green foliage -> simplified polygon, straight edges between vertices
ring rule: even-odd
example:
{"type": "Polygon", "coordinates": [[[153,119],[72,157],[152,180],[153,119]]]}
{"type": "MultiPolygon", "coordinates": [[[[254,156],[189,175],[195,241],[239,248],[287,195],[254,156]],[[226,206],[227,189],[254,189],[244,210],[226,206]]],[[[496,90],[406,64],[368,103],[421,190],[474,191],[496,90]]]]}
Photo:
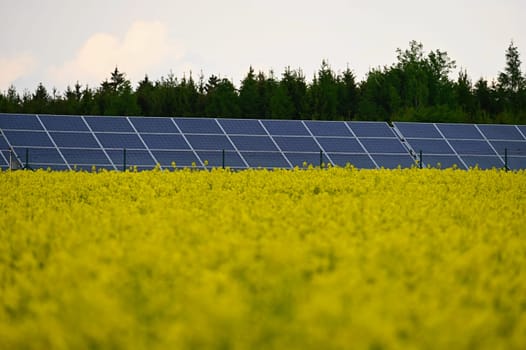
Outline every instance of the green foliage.
{"type": "Polygon", "coordinates": [[[146,75],[134,89],[124,73],[116,68],[96,89],[76,83],[73,87],[68,86],[63,95],[52,89],[51,93],[40,83],[34,92],[25,90],[21,96],[13,86],[0,95],[0,113],[35,113],[97,115],[122,115],[210,117],[265,118],[289,119],[409,121],[487,123],[513,123],[526,124],[526,79],[521,70],[521,62],[518,49],[512,41],[505,53],[506,65],[495,81],[488,81],[482,78],[473,83],[466,70],[461,68],[456,79],[450,78],[457,64],[445,51],[437,50],[426,52],[422,43],[411,41],[407,49],[396,49],[397,61],[389,66],[371,68],[363,81],[357,81],[353,71],[348,67],[342,72],[334,71],[327,60],[323,60],[311,82],[307,82],[301,69],[294,70],[287,66],[278,80],[272,71],[267,74],[256,71],[251,67],[238,88],[228,79],[212,75],[206,80],[202,73],[196,83],[191,74],[178,78],[172,72],[156,81],[150,80],[146,75]]]}

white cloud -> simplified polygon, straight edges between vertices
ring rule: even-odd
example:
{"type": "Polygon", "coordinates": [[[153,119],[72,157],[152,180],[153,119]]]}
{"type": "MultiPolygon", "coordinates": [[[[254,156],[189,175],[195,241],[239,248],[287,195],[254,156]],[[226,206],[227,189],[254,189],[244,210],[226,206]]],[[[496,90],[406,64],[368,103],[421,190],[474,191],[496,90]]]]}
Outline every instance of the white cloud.
{"type": "Polygon", "coordinates": [[[135,81],[142,79],[145,74],[158,70],[158,66],[173,64],[182,58],[184,53],[182,46],[171,41],[168,34],[166,25],[158,21],[151,22],[141,21],[135,21],[122,38],[106,33],[98,33],[91,36],[78,51],[75,58],[58,67],[51,67],[48,72],[50,80],[59,86],[64,86],[78,81],[82,84],[87,83],[93,86],[98,84],[109,77],[110,73],[117,66],[121,72],[125,73],[130,80],[135,81]]]}
{"type": "Polygon", "coordinates": [[[7,57],[0,57],[0,89],[8,88],[12,84],[18,79],[27,75],[32,72],[36,65],[36,61],[33,56],[27,53],[24,53],[13,56],[7,57]]]}

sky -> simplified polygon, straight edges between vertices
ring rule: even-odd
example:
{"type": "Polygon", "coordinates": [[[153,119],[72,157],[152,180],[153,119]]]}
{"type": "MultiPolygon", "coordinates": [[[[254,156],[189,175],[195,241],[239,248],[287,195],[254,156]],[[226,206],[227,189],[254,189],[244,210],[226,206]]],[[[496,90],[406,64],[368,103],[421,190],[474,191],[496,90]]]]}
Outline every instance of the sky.
{"type": "Polygon", "coordinates": [[[294,69],[301,68],[308,80],[312,78],[323,60],[327,60],[334,71],[342,71],[349,67],[359,80],[363,80],[370,69],[396,63],[396,48],[407,49],[411,40],[423,43],[425,53],[438,49],[447,53],[474,81],[482,77],[491,81],[504,69],[506,50],[512,40],[518,48],[523,62],[522,70],[526,72],[526,25],[523,21],[526,5],[525,0],[448,0],[436,1],[414,0],[360,0],[289,1],[285,0],[232,0],[210,1],[151,0],[147,1],[125,0],[0,0],[0,91],[5,92],[11,84],[20,92],[25,90],[34,91],[40,82],[47,88],[62,91],[76,83],[97,88],[117,66],[135,86],[147,74],[152,81],[165,77],[171,72],[177,77],[192,75],[195,79],[202,73],[206,78],[213,74],[230,79],[238,86],[251,65],[256,71],[273,72],[279,77],[287,67],[294,69]]]}

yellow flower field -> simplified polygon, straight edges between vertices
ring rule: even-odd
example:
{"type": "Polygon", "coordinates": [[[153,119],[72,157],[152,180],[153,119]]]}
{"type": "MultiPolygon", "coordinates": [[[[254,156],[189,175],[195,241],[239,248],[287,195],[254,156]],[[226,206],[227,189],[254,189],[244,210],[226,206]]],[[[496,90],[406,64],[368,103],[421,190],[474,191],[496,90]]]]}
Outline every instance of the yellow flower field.
{"type": "Polygon", "coordinates": [[[438,170],[429,169],[367,170],[333,168],[303,170],[191,171],[105,172],[0,171],[0,349],[526,349],[526,172],[438,170]]]}

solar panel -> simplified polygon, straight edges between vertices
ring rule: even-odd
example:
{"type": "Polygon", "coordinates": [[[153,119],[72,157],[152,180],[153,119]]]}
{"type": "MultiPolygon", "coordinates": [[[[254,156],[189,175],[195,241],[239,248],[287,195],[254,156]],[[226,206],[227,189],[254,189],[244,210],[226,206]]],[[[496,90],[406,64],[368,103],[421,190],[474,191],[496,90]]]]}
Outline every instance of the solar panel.
{"type": "Polygon", "coordinates": [[[177,168],[184,167],[190,167],[194,165],[202,168],[202,164],[197,157],[193,151],[183,151],[175,150],[177,151],[159,150],[152,150],[153,154],[162,167],[172,167],[172,163],[175,162],[177,168]]]}
{"type": "Polygon", "coordinates": [[[236,151],[225,151],[224,156],[222,151],[198,151],[197,153],[202,160],[207,162],[209,167],[220,167],[224,166],[230,168],[246,168],[245,164],[239,155],[236,151]]]}
{"type": "Polygon", "coordinates": [[[426,154],[454,154],[454,152],[445,140],[439,139],[406,139],[410,144],[415,152],[419,152],[421,151],[426,154]]]}
{"type": "Polygon", "coordinates": [[[495,153],[491,147],[486,141],[472,140],[449,140],[449,142],[454,149],[455,149],[458,154],[463,155],[495,155],[495,153]]]}
{"type": "Polygon", "coordinates": [[[93,135],[91,133],[69,132],[55,132],[51,131],[50,135],[55,142],[58,147],[67,147],[74,148],[78,147],[87,148],[100,148],[100,147],[93,135]]]}
{"type": "Polygon", "coordinates": [[[81,131],[85,132],[89,132],[89,130],[82,118],[70,116],[52,115],[39,115],[40,119],[48,131],[68,131],[77,132],[81,131]]]}
{"type": "Polygon", "coordinates": [[[360,140],[363,145],[368,152],[372,154],[375,153],[400,153],[404,154],[408,152],[407,151],[399,140],[394,138],[389,139],[389,138],[382,139],[372,138],[365,138],[360,140]]]}
{"type": "Polygon", "coordinates": [[[318,144],[314,140],[312,137],[293,137],[277,136],[273,138],[279,146],[282,151],[299,152],[319,152],[320,148],[318,144]]]}
{"type": "Polygon", "coordinates": [[[441,169],[456,167],[461,169],[465,169],[459,157],[455,155],[437,155],[431,154],[433,155],[424,155],[422,160],[424,166],[428,166],[434,168],[443,168],[441,169]]]}
{"type": "Polygon", "coordinates": [[[230,136],[230,138],[236,147],[240,151],[278,151],[276,146],[270,137],[266,136],[237,136],[233,135],[235,136],[230,136]]]}
{"type": "Polygon", "coordinates": [[[227,134],[232,135],[267,135],[266,131],[263,128],[258,120],[248,119],[249,120],[239,119],[218,119],[218,121],[221,125],[227,134]]]}
{"type": "Polygon", "coordinates": [[[365,151],[355,138],[341,137],[335,138],[337,137],[318,137],[317,140],[322,147],[325,152],[331,152],[354,153],[365,153],[365,151]]]}
{"type": "MultiPolygon", "coordinates": [[[[483,136],[476,127],[475,125],[465,124],[436,124],[437,127],[442,133],[446,139],[483,139],[483,136]]],[[[398,122],[394,124],[398,126],[398,122]]]]}
{"type": "Polygon", "coordinates": [[[0,129],[7,130],[25,130],[44,131],[42,126],[35,115],[6,114],[2,114],[0,117],[0,129]]]}
{"type": "Polygon", "coordinates": [[[129,119],[139,133],[155,133],[160,134],[164,133],[171,134],[180,133],[176,126],[173,122],[171,118],[153,117],[134,117],[129,119]]]}
{"type": "Polygon", "coordinates": [[[121,132],[126,132],[133,133],[134,131],[132,127],[127,118],[109,117],[104,117],[99,116],[95,117],[83,117],[89,125],[92,130],[96,132],[114,132],[112,133],[121,132]]]}
{"type": "Polygon", "coordinates": [[[96,133],[96,137],[97,137],[104,148],[123,149],[123,148],[130,149],[145,149],[144,145],[141,140],[136,134],[120,133],[96,133]]]}
{"type": "Polygon", "coordinates": [[[203,118],[174,118],[174,120],[179,127],[183,133],[190,134],[223,134],[222,130],[218,124],[215,119],[203,118]]]}
{"type": "Polygon", "coordinates": [[[178,150],[190,149],[189,145],[185,140],[182,135],[178,134],[141,134],[142,138],[146,144],[148,148],[153,149],[178,150]]]}
{"type": "Polygon", "coordinates": [[[383,137],[392,138],[396,137],[396,136],[387,123],[383,122],[348,122],[348,124],[352,130],[355,135],[360,138],[365,137],[383,137]]]}
{"type": "Polygon", "coordinates": [[[147,150],[126,150],[126,152],[123,150],[108,150],[107,153],[110,158],[114,164],[118,167],[118,165],[132,166],[151,167],[155,167],[156,163],[147,150]]]}
{"type": "Polygon", "coordinates": [[[80,165],[93,166],[91,165],[102,166],[108,166],[112,165],[110,161],[104,152],[100,149],[94,149],[72,148],[65,149],[61,149],[62,154],[66,160],[72,167],[75,165],[79,166],[80,165]]]}
{"type": "Polygon", "coordinates": [[[285,136],[310,136],[309,131],[305,127],[301,121],[283,120],[262,120],[263,124],[269,133],[270,135],[285,136]]]}
{"type": "Polygon", "coordinates": [[[284,157],[281,153],[275,152],[241,152],[241,154],[251,168],[256,168],[260,167],[265,168],[290,168],[291,166],[284,157]]]}
{"type": "MultiPolygon", "coordinates": [[[[285,155],[290,162],[294,167],[304,167],[305,165],[320,166],[320,153],[304,153],[286,152],[285,155]]],[[[322,163],[326,165],[331,163],[328,158],[326,154],[322,153],[322,158],[321,156],[322,163]]]]}
{"type": "Polygon", "coordinates": [[[346,127],[344,123],[340,122],[313,121],[304,121],[308,128],[314,136],[331,136],[333,137],[338,136],[347,137],[351,137],[352,135],[348,128],[346,127]]]}
{"type": "Polygon", "coordinates": [[[407,138],[438,138],[438,139],[442,138],[439,132],[436,128],[434,124],[424,123],[413,123],[397,122],[395,124],[398,130],[407,138]]]}
{"type": "Polygon", "coordinates": [[[348,164],[353,166],[357,168],[371,169],[375,169],[376,166],[368,155],[356,154],[332,153],[328,153],[335,165],[343,167],[347,166],[348,164]]]}
{"type": "Polygon", "coordinates": [[[503,167],[507,152],[508,167],[512,169],[526,168],[526,126],[423,123],[395,123],[395,130],[384,122],[357,122],[188,118],[66,116],[1,114],[0,119],[0,167],[8,167],[9,147],[13,146],[16,157],[21,161],[28,161],[30,166],[57,169],[90,169],[94,164],[97,168],[120,169],[125,166],[135,166],[139,169],[152,169],[158,161],[162,167],[171,168],[174,161],[177,167],[216,167],[225,166],[238,169],[249,167],[280,168],[303,167],[305,163],[320,166],[320,149],[323,163],[341,166],[352,164],[359,168],[390,168],[414,166],[419,152],[423,152],[423,165],[444,168],[455,166],[465,169],[476,166],[482,168],[503,167]]]}
{"type": "Polygon", "coordinates": [[[399,167],[407,168],[411,167],[415,165],[414,159],[407,154],[392,155],[378,154],[372,154],[373,158],[378,165],[380,167],[393,169],[399,167]]]}
{"type": "Polygon", "coordinates": [[[494,156],[487,156],[481,155],[479,156],[462,156],[462,158],[468,167],[472,168],[477,167],[483,169],[499,168],[503,168],[504,164],[498,157],[494,156]]]}
{"type": "Polygon", "coordinates": [[[506,150],[508,155],[526,156],[526,140],[522,141],[503,141],[491,140],[490,143],[497,152],[500,155],[504,156],[506,150]]]}
{"type": "Polygon", "coordinates": [[[222,135],[187,135],[186,137],[195,151],[196,150],[232,150],[234,149],[232,145],[226,136],[222,135]]]}
{"type": "Polygon", "coordinates": [[[498,140],[525,140],[521,134],[514,125],[478,125],[479,130],[480,129],[487,139],[498,140]]]}
{"type": "Polygon", "coordinates": [[[39,131],[24,131],[8,130],[4,130],[4,134],[7,139],[11,141],[11,146],[30,147],[54,147],[52,142],[47,133],[39,131]]]}
{"type": "Polygon", "coordinates": [[[16,153],[20,156],[20,160],[25,164],[26,162],[32,165],[35,163],[45,165],[45,167],[55,164],[60,165],[66,165],[63,160],[57,149],[53,148],[34,148],[26,152],[26,148],[19,148],[15,147],[14,149],[16,153]],[[26,158],[26,154],[27,155],[29,159],[26,158]]]}

